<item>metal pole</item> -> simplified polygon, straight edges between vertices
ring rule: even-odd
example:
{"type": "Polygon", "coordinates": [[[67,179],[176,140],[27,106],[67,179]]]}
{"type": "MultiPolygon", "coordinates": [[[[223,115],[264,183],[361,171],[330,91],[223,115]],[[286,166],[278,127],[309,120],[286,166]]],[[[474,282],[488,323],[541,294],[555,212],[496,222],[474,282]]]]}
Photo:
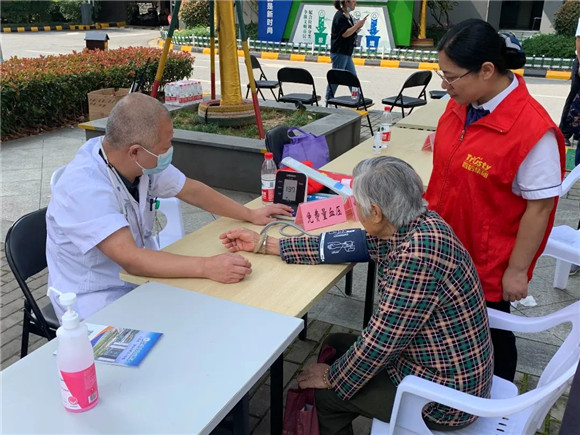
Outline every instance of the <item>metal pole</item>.
{"type": "Polygon", "coordinates": [[[245,61],[249,78],[253,105],[256,118],[256,123],[258,128],[260,139],[264,139],[265,137],[264,131],[258,99],[256,86],[252,68],[249,50],[243,17],[242,4],[241,0],[235,0],[235,4],[238,16],[238,23],[240,30],[245,61]]]}
{"type": "Polygon", "coordinates": [[[214,100],[216,99],[215,86],[215,8],[214,1],[210,0],[210,37],[210,72],[211,94],[211,99],[214,100]]]}
{"type": "Polygon", "coordinates": [[[178,14],[181,4],[181,0],[176,0],[171,21],[165,41],[161,58],[159,62],[158,68],[152,88],[151,92],[151,96],[155,98],[157,97],[158,91],[162,78],[168,54],[172,40],[174,30],[177,26],[179,18],[178,19],[178,14]]]}

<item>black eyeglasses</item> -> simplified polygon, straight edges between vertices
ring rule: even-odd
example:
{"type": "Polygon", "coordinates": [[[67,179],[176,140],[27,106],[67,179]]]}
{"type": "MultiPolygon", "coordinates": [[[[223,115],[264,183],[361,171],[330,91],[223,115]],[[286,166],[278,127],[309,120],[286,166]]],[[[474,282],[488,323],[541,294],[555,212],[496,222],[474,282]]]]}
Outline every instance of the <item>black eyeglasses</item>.
{"type": "Polygon", "coordinates": [[[462,78],[473,72],[473,70],[470,70],[458,77],[450,81],[446,78],[440,70],[434,70],[437,75],[449,86],[451,86],[462,78]]]}

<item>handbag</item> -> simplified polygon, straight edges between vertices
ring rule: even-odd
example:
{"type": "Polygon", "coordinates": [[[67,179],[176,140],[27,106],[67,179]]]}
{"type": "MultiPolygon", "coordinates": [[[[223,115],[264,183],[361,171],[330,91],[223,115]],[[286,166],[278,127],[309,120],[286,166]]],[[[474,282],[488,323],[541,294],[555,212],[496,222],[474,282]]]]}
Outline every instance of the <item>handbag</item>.
{"type": "Polygon", "coordinates": [[[566,120],[567,130],[571,133],[580,133],[580,91],[575,96],[571,104],[566,120]]]}
{"type": "Polygon", "coordinates": [[[307,161],[312,162],[313,169],[318,169],[329,162],[329,151],[325,136],[318,136],[296,127],[290,127],[288,130],[289,143],[284,145],[283,149],[282,158],[291,157],[300,162],[307,161]],[[297,135],[296,132],[301,134],[297,135]]]}
{"type": "MultiPolygon", "coordinates": [[[[282,435],[320,435],[319,425],[315,405],[315,394],[313,388],[301,389],[289,389],[287,393],[282,435]]],[[[318,358],[318,362],[322,363],[326,362],[334,357],[336,353],[336,349],[325,344],[318,358]]]]}

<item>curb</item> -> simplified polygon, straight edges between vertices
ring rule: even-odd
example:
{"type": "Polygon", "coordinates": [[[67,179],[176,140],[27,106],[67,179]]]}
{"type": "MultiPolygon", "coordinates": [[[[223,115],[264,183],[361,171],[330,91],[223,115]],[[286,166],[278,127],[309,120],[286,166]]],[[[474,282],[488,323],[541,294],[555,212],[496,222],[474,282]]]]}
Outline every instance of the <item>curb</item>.
{"type": "MultiPolygon", "coordinates": [[[[438,69],[438,64],[434,62],[423,62],[360,58],[354,57],[353,61],[356,66],[377,66],[391,68],[405,68],[425,70],[433,70],[438,69]]],[[[251,51],[251,53],[258,58],[273,60],[287,60],[304,62],[331,63],[330,57],[325,55],[267,52],[259,52],[251,51]]],[[[513,70],[514,73],[525,77],[546,78],[551,79],[570,80],[571,76],[571,71],[564,71],[541,69],[524,69],[513,70]]],[[[172,43],[170,49],[176,51],[182,51],[192,53],[197,53],[210,54],[210,49],[206,47],[197,47],[172,43]]],[[[163,48],[164,40],[158,38],[158,46],[163,48]]],[[[243,51],[238,50],[238,56],[243,58],[243,51]]]]}
{"type": "Polygon", "coordinates": [[[11,26],[2,27],[1,32],[4,33],[31,32],[56,31],[71,30],[93,30],[110,28],[117,27],[123,27],[127,24],[124,22],[111,22],[107,23],[98,23],[90,25],[66,25],[44,26],[25,26],[21,27],[11,26]]]}

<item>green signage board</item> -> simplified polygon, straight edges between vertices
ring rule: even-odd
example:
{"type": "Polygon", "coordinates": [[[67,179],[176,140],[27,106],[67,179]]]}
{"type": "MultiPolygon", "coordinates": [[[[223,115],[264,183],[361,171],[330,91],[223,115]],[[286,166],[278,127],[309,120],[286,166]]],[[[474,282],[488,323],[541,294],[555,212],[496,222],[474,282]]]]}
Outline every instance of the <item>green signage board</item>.
{"type": "MultiPolygon", "coordinates": [[[[392,29],[393,41],[396,46],[410,46],[413,17],[414,0],[392,0],[387,2],[375,2],[361,1],[357,2],[357,6],[371,6],[376,7],[383,6],[387,6],[392,29]]],[[[297,19],[297,15],[302,4],[315,4],[328,5],[332,3],[328,0],[294,0],[292,4],[288,20],[285,29],[283,37],[286,41],[290,39],[297,19]]]]}

